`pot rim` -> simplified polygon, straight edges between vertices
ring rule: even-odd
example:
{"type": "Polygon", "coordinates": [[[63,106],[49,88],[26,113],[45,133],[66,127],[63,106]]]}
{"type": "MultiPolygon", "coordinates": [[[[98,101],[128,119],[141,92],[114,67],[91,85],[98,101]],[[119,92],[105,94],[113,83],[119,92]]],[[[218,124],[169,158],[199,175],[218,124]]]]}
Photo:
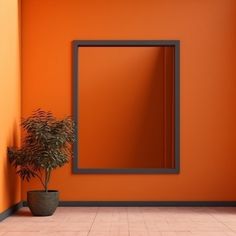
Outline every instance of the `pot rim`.
{"type": "Polygon", "coordinates": [[[48,190],[47,192],[44,190],[30,190],[32,191],[27,191],[27,193],[57,193],[60,191],[56,190],[48,190]]]}

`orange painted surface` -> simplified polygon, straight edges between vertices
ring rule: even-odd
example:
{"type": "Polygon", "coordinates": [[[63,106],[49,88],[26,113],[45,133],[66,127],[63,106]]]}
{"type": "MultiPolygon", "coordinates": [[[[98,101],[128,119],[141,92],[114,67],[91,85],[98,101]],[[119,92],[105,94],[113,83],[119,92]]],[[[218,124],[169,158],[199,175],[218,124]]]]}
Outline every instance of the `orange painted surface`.
{"type": "Polygon", "coordinates": [[[14,145],[19,145],[20,137],[19,121],[20,117],[20,69],[19,62],[20,64],[19,55],[19,16],[18,12],[19,8],[18,0],[1,0],[0,3],[0,56],[0,126],[0,213],[17,203],[21,201],[21,196],[20,181],[18,177],[16,177],[15,172],[9,165],[6,154],[7,150],[7,146],[14,145]]]}
{"type": "MultiPolygon", "coordinates": [[[[78,104],[79,116],[78,125],[79,123],[79,166],[82,168],[158,168],[167,167],[171,168],[171,161],[165,163],[166,152],[163,148],[171,150],[172,146],[169,142],[167,147],[166,133],[167,126],[171,126],[171,119],[164,123],[164,117],[171,117],[171,102],[168,102],[168,115],[164,106],[167,108],[165,95],[163,87],[166,91],[172,87],[167,88],[166,83],[170,84],[173,79],[173,73],[166,77],[166,67],[172,70],[171,66],[174,55],[169,53],[170,59],[166,60],[165,51],[168,48],[160,47],[81,47],[79,50],[79,81],[78,85],[79,95],[79,100],[78,104]]],[[[171,136],[171,129],[168,129],[168,136],[171,136]]],[[[167,160],[171,158],[171,153],[169,153],[167,160]]]]}
{"type": "MultiPolygon", "coordinates": [[[[23,55],[22,60],[23,77],[22,82],[23,116],[29,115],[31,111],[39,107],[53,111],[58,116],[63,116],[71,113],[71,64],[71,41],[75,39],[177,39],[181,40],[181,87],[180,96],[181,104],[180,119],[181,133],[180,174],[169,175],[165,174],[155,175],[72,175],[70,164],[52,174],[51,188],[61,190],[61,200],[232,200],[236,200],[236,188],[235,184],[236,174],[236,147],[235,143],[236,129],[236,112],[235,108],[236,90],[235,50],[236,40],[236,2],[232,0],[213,0],[197,1],[193,0],[147,1],[112,1],[104,0],[98,1],[66,0],[22,0],[22,51],[23,55]]],[[[29,184],[23,183],[23,199],[28,189],[39,188],[39,184],[35,182],[29,184]]]]}

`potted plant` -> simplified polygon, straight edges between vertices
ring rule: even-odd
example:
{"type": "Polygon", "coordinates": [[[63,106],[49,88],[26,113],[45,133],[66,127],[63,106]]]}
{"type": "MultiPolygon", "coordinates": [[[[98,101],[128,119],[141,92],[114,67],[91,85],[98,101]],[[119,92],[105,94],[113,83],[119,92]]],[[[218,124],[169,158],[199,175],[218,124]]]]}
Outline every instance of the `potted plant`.
{"type": "Polygon", "coordinates": [[[22,180],[28,181],[34,177],[38,178],[43,187],[43,190],[27,191],[27,199],[28,205],[33,215],[40,216],[48,216],[53,214],[58,206],[59,196],[59,192],[55,190],[49,190],[48,187],[52,171],[58,167],[62,167],[66,163],[68,163],[71,156],[72,156],[71,145],[75,140],[75,122],[69,117],[62,119],[56,119],[51,112],[48,112],[38,109],[30,116],[22,121],[21,125],[26,132],[23,141],[21,148],[13,148],[15,147],[8,148],[8,155],[10,162],[16,169],[22,180]]]}

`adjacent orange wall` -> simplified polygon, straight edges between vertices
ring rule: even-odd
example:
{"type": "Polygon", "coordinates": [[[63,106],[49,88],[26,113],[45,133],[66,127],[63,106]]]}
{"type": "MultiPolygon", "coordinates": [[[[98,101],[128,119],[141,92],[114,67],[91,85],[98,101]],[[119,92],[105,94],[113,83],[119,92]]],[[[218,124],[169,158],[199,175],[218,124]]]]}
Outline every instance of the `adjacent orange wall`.
{"type": "MultiPolygon", "coordinates": [[[[61,200],[209,200],[236,200],[236,121],[236,111],[235,107],[236,93],[236,72],[235,68],[236,42],[236,0],[167,0],[122,0],[118,1],[102,0],[22,0],[22,51],[23,55],[22,62],[23,81],[22,82],[23,116],[29,115],[31,111],[39,107],[52,111],[58,116],[63,116],[71,113],[71,68],[72,62],[71,41],[75,39],[179,39],[181,43],[181,89],[180,93],[181,107],[180,115],[181,121],[181,150],[180,157],[181,167],[180,174],[170,175],[165,174],[157,175],[73,175],[69,164],[53,173],[50,188],[61,190],[61,200]]],[[[35,181],[29,185],[23,182],[23,199],[27,190],[40,187],[35,181]]]]}
{"type": "Polygon", "coordinates": [[[19,28],[19,5],[18,0],[0,0],[0,74],[0,213],[7,209],[11,206],[21,201],[21,186],[19,178],[15,176],[15,171],[9,165],[6,154],[7,146],[14,145],[19,145],[20,137],[19,123],[20,115],[20,71],[19,28]]]}

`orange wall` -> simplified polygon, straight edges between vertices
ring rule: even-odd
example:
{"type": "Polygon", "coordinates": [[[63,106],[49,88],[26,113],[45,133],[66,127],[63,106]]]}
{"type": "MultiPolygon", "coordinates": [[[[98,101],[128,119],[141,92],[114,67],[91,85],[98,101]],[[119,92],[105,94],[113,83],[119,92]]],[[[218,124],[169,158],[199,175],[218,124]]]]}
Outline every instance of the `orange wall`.
{"type": "Polygon", "coordinates": [[[2,212],[14,204],[18,203],[21,199],[20,179],[15,175],[15,171],[10,167],[6,156],[7,146],[12,145],[18,145],[19,143],[20,132],[19,128],[20,108],[20,74],[19,39],[19,5],[18,0],[0,0],[0,74],[0,146],[0,213],[2,212]]]}
{"type": "MultiPolygon", "coordinates": [[[[71,113],[71,41],[75,39],[177,39],[181,40],[181,115],[181,156],[181,173],[173,175],[72,175],[70,165],[56,171],[52,176],[51,188],[61,190],[61,200],[236,200],[236,144],[236,112],[235,108],[236,90],[236,72],[235,68],[236,38],[236,0],[173,0],[167,1],[155,0],[123,0],[119,1],[101,0],[84,1],[80,0],[22,0],[22,54],[22,71],[23,75],[22,88],[23,117],[29,115],[33,109],[40,107],[51,110],[58,116],[66,115],[71,113]]],[[[23,183],[23,199],[27,190],[39,187],[38,183],[34,182],[30,185],[23,183]]]]}

